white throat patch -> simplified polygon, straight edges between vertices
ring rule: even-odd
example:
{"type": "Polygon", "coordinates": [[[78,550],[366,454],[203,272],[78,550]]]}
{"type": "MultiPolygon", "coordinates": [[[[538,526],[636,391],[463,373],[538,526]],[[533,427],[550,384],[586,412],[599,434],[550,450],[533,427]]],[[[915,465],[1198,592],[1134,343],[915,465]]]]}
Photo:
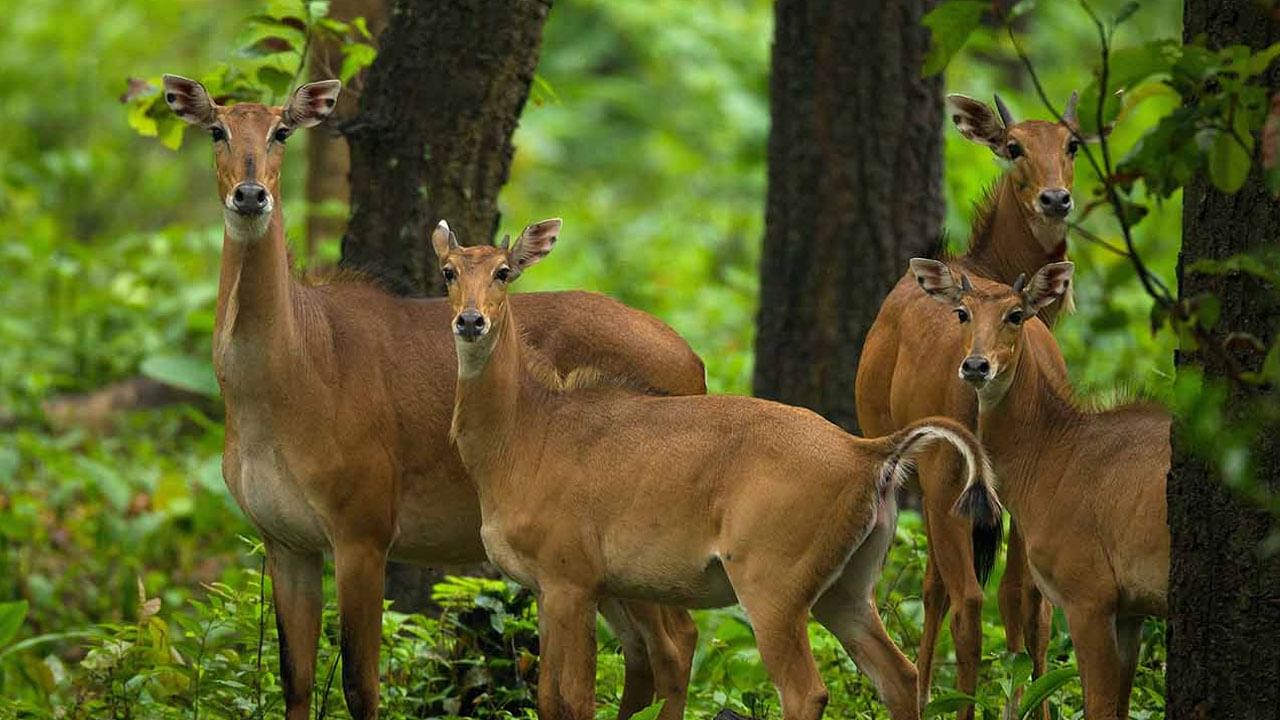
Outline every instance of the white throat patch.
{"type": "Polygon", "coordinates": [[[244,244],[254,243],[265,237],[273,214],[274,204],[274,198],[269,197],[267,205],[263,212],[257,215],[244,215],[234,210],[230,195],[224,201],[224,226],[227,234],[233,241],[244,244]]]}
{"type": "Polygon", "coordinates": [[[458,360],[459,378],[470,379],[476,377],[482,372],[490,357],[495,346],[496,333],[488,332],[476,341],[465,341],[455,335],[455,344],[458,360]]]}

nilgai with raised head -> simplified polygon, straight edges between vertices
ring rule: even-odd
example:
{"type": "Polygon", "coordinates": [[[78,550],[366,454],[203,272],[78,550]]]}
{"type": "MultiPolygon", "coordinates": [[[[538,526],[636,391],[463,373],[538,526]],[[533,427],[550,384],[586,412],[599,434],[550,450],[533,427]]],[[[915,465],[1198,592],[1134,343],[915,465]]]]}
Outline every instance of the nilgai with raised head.
{"type": "MultiPolygon", "coordinates": [[[[529,226],[513,246],[460,248],[443,225],[432,235],[454,314],[458,383],[452,433],[481,500],[482,537],[491,560],[507,574],[538,593],[542,657],[538,693],[540,718],[591,720],[594,710],[595,608],[602,597],[620,597],[702,609],[740,603],[750,619],[766,670],[779,691],[785,720],[818,720],[828,697],[810,649],[806,627],[810,613],[835,634],[860,668],[869,675],[895,720],[918,719],[915,669],[885,633],[872,594],[896,525],[895,487],[913,456],[935,443],[948,443],[966,460],[965,489],[956,508],[986,524],[999,522],[999,506],[990,485],[984,453],[971,433],[953,420],[932,417],[885,438],[868,441],[848,434],[811,411],[747,397],[656,397],[623,387],[597,385],[600,373],[551,374],[522,340],[522,327],[538,310],[509,302],[508,286],[549,252],[561,226],[557,219],[529,226]]],[[[663,717],[679,717],[678,709],[663,708],[663,717]]]]}
{"type": "MultiPolygon", "coordinates": [[[[401,299],[354,273],[319,286],[294,280],[289,267],[278,182],[286,143],[293,132],[322,123],[332,110],[340,88],[337,81],[312,82],[297,89],[283,108],[252,103],[218,106],[199,82],[168,74],[164,82],[165,99],[177,115],[210,134],[225,229],[213,343],[214,364],[227,411],[223,472],[229,490],[264,540],[280,638],[282,679],[288,720],[304,720],[309,714],[322,605],[323,558],[331,552],[335,563],[345,700],[354,719],[376,718],[384,569],[388,557],[434,565],[471,564],[484,560],[477,496],[449,439],[455,389],[454,350],[447,324],[452,313],[444,299],[401,299]]],[[[675,395],[705,393],[704,366],[684,341],[660,321],[599,295],[587,293],[538,293],[515,297],[512,302],[529,316],[528,339],[557,373],[588,365],[611,377],[628,377],[659,392],[675,395]]],[[[656,693],[674,707],[682,704],[697,632],[686,612],[645,604],[606,602],[600,608],[620,636],[627,663],[621,714],[624,718],[649,704],[656,693]]]]}

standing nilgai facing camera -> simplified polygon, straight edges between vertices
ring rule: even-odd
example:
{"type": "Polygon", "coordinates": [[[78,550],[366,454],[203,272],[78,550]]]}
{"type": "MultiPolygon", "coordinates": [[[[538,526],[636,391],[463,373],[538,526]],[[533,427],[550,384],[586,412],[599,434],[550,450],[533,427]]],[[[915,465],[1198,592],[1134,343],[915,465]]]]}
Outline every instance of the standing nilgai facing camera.
{"type": "MultiPolygon", "coordinates": [[[[818,720],[828,699],[809,646],[806,625],[810,612],[836,636],[877,688],[895,720],[918,719],[915,669],[883,630],[872,593],[896,524],[895,486],[916,454],[939,441],[954,447],[966,461],[966,489],[957,508],[986,524],[999,523],[999,505],[992,490],[984,453],[971,433],[950,419],[928,418],[882,440],[854,438],[811,411],[747,397],[658,397],[623,388],[598,386],[598,373],[576,373],[564,378],[549,372],[522,340],[520,322],[537,319],[509,301],[508,286],[550,252],[561,225],[552,219],[530,227],[512,246],[460,248],[443,224],[432,237],[448,289],[458,362],[458,383],[452,435],[480,496],[484,548],[498,568],[538,593],[542,657],[538,693],[539,716],[549,720],[590,720],[593,716],[596,639],[593,616],[601,596],[613,596],[701,609],[741,603],[750,619],[766,669],[779,690],[785,720],[818,720]]],[[[680,714],[664,707],[667,719],[680,714]]]]}
{"type": "MultiPolygon", "coordinates": [[[[454,399],[453,348],[446,322],[453,316],[444,300],[401,299],[354,274],[318,286],[295,281],[289,269],[279,182],[286,141],[294,131],[319,124],[329,115],[340,88],[336,80],[303,85],[283,108],[251,103],[217,106],[200,82],[166,75],[164,97],[175,113],[211,136],[225,227],[213,347],[214,363],[227,410],[222,473],[232,495],[263,538],[273,587],[281,651],[281,674],[288,720],[308,718],[323,600],[323,555],[332,553],[337,581],[344,694],[353,719],[377,718],[384,567],[388,557],[431,565],[473,564],[484,560],[477,497],[448,438],[454,399]]],[[[530,316],[530,338],[558,373],[588,364],[672,395],[706,392],[702,363],[683,340],[656,319],[592,293],[531,293],[515,302],[530,316]]],[[[627,668],[620,714],[624,717],[650,704],[656,692],[672,707],[682,707],[696,632],[686,612],[645,604],[609,601],[600,606],[622,641],[627,668]]]]}

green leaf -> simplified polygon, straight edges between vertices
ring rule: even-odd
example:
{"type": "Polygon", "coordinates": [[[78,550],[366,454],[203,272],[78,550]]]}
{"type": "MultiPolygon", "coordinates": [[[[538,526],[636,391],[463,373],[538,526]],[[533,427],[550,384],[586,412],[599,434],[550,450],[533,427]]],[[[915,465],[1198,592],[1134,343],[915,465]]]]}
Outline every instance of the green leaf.
{"type": "Polygon", "coordinates": [[[1117,13],[1113,21],[1113,26],[1119,26],[1131,17],[1140,7],[1140,2],[1132,1],[1125,4],[1117,13]]]}
{"type": "Polygon", "coordinates": [[[340,75],[340,79],[345,83],[373,62],[378,52],[373,46],[363,43],[351,43],[344,46],[344,52],[340,75]]]}
{"type": "Polygon", "coordinates": [[[1077,668],[1073,666],[1065,666],[1051,670],[1030,684],[1025,691],[1017,713],[1020,720],[1025,720],[1038,711],[1040,707],[1049,697],[1079,676],[1077,668]]]}
{"type": "Polygon", "coordinates": [[[0,648],[8,645],[17,635],[28,612],[29,606],[26,600],[12,602],[0,603],[0,648]]]}
{"type": "Polygon", "coordinates": [[[1232,134],[1225,132],[1217,132],[1209,151],[1208,163],[1210,180],[1218,189],[1228,193],[1234,193],[1242,187],[1247,177],[1250,163],[1249,155],[1232,134]]]}
{"type": "Polygon", "coordinates": [[[1274,60],[1280,56],[1280,43],[1276,43],[1268,47],[1253,54],[1250,58],[1248,64],[1248,76],[1256,76],[1264,73],[1274,60]]]}
{"type": "Polygon", "coordinates": [[[309,17],[312,21],[324,17],[329,13],[330,5],[330,0],[312,0],[307,3],[307,10],[309,17]]]}
{"type": "Polygon", "coordinates": [[[140,367],[142,374],[155,380],[183,389],[217,398],[219,391],[211,361],[178,355],[150,356],[142,362],[140,367]]]}
{"type": "MultiPolygon", "coordinates": [[[[1153,76],[1168,75],[1181,56],[1182,46],[1174,40],[1166,38],[1116,50],[1111,53],[1107,86],[1107,96],[1103,111],[1102,121],[1104,125],[1114,122],[1121,111],[1123,93],[1130,91],[1153,76]]],[[[1086,134],[1098,133],[1097,114],[1099,98],[1099,80],[1095,79],[1081,94],[1077,113],[1081,128],[1086,134]]],[[[1096,68],[1094,74],[1097,79],[1100,74],[1096,68]]]]}
{"type": "Polygon", "coordinates": [[[145,137],[157,137],[157,120],[149,115],[151,101],[132,104],[129,108],[127,119],[129,126],[145,137]]]}
{"type": "Polygon", "coordinates": [[[923,24],[931,30],[932,44],[922,69],[922,76],[926,77],[934,75],[945,69],[951,59],[965,44],[969,36],[979,26],[983,13],[990,3],[975,0],[951,0],[937,6],[924,17],[923,24]]]}
{"type": "Polygon", "coordinates": [[[922,720],[958,711],[969,706],[982,707],[987,708],[991,707],[988,703],[971,695],[956,691],[949,691],[941,694],[931,700],[921,714],[922,720]]]}
{"type": "Polygon", "coordinates": [[[257,80],[269,89],[275,97],[283,97],[289,92],[293,79],[293,74],[271,65],[265,65],[257,69],[257,80]]]}
{"type": "Polygon", "coordinates": [[[159,122],[160,129],[159,134],[159,138],[162,145],[171,150],[176,150],[180,148],[182,144],[186,127],[186,123],[175,118],[159,122]]]}

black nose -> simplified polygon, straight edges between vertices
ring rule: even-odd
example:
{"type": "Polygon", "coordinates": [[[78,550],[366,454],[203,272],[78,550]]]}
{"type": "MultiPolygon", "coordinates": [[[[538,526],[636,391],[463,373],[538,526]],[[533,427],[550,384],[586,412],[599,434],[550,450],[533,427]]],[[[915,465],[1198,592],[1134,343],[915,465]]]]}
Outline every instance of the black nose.
{"type": "Polygon", "coordinates": [[[234,190],[232,199],[234,208],[237,212],[244,214],[258,214],[264,211],[268,204],[269,196],[265,186],[255,182],[244,182],[237,185],[234,190]]]}
{"type": "Polygon", "coordinates": [[[477,310],[465,310],[458,315],[455,321],[455,333],[465,339],[474,339],[479,337],[483,334],[486,324],[485,316],[477,310]]]}
{"type": "Polygon", "coordinates": [[[1053,217],[1065,217],[1071,209],[1073,204],[1071,195],[1068,190],[1060,188],[1043,190],[1040,194],[1038,200],[1041,210],[1047,215],[1053,217]]]}
{"type": "Polygon", "coordinates": [[[964,359],[961,369],[961,373],[966,380],[986,380],[990,369],[990,363],[985,357],[977,356],[970,356],[964,359]]]}

